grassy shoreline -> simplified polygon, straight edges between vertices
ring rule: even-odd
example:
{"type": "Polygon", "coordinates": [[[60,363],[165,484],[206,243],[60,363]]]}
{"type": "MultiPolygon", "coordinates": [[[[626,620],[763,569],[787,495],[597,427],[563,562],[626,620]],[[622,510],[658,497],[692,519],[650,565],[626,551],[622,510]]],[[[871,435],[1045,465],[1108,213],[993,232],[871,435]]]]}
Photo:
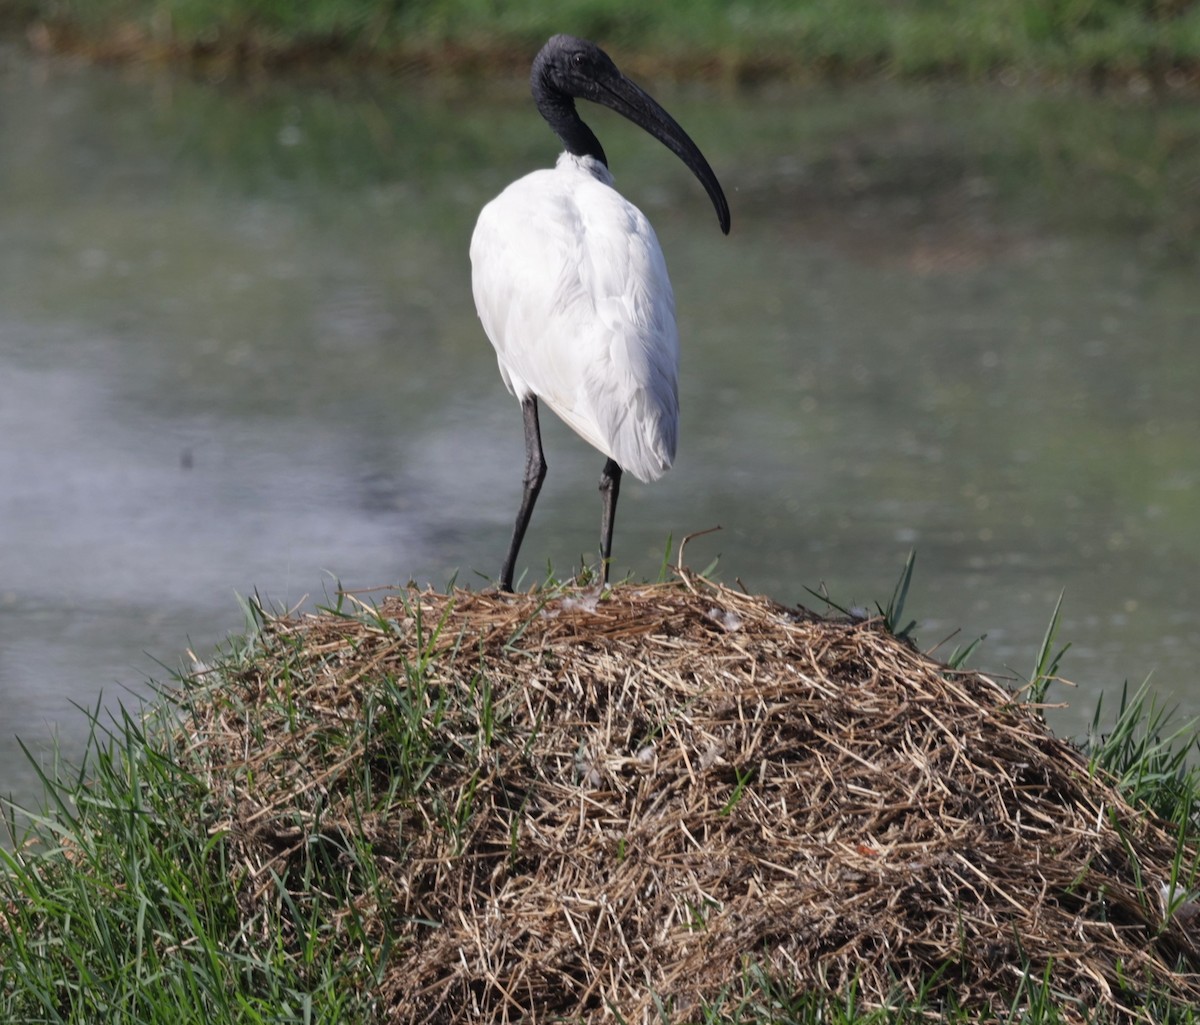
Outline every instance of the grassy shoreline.
{"type": "Polygon", "coordinates": [[[122,60],[143,59],[272,68],[351,60],[387,68],[435,67],[458,71],[525,69],[531,52],[552,32],[567,31],[595,38],[622,54],[622,64],[638,72],[736,81],[875,76],[985,78],[999,74],[1148,84],[1156,88],[1185,88],[1200,83],[1200,2],[1196,0],[1091,0],[996,0],[990,4],[958,5],[925,0],[896,5],[873,0],[753,5],[669,0],[650,6],[630,0],[601,4],[580,0],[548,8],[528,2],[498,7],[469,0],[436,0],[398,5],[380,0],[306,0],[294,3],[252,0],[31,0],[22,9],[33,14],[30,37],[40,48],[122,60]]]}
{"type": "MultiPolygon", "coordinates": [[[[1195,1024],[1200,955],[1188,938],[1200,868],[1200,772],[1187,764],[1197,738],[1171,725],[1144,695],[1128,696],[1081,749],[1052,737],[1036,710],[1058,667],[1051,628],[1022,700],[976,674],[927,660],[880,622],[824,620],[687,575],[677,584],[620,585],[607,594],[562,585],[511,598],[472,592],[403,592],[374,607],[340,596],[333,607],[297,620],[260,616],[255,630],[209,666],[199,666],[140,714],[98,722],[83,766],[47,783],[51,807],[15,854],[0,853],[0,1017],[27,1022],[191,1023],[591,1020],[740,1022],[755,1025],[980,1020],[1195,1024]]],[[[900,623],[900,589],[884,619],[900,623]]]]}

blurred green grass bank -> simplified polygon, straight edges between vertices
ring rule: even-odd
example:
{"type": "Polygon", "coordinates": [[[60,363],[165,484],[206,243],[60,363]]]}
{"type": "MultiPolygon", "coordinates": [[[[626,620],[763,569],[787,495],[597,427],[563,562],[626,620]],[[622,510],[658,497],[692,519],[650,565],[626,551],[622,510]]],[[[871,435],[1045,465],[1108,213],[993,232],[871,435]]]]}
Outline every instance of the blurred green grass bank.
{"type": "Polygon", "coordinates": [[[595,38],[622,54],[623,65],[641,73],[701,75],[738,81],[887,73],[904,76],[949,75],[976,78],[1002,74],[1054,79],[1068,77],[1176,88],[1200,82],[1200,0],[996,0],[975,4],[928,0],[741,0],[662,0],[654,5],[635,0],[570,0],[550,6],[527,0],[502,4],[477,0],[7,0],[9,24],[24,20],[36,45],[114,58],[186,59],[271,65],[314,62],[347,56],[387,64],[439,63],[461,70],[522,63],[545,37],[560,30],[595,38]]]}

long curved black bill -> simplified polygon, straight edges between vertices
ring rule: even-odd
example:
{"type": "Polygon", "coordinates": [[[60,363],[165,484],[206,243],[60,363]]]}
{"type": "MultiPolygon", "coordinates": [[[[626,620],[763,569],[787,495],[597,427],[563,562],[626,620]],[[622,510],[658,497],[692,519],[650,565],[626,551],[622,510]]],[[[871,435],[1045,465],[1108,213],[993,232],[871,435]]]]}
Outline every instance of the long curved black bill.
{"type": "Polygon", "coordinates": [[[677,122],[647,93],[617,71],[615,76],[605,76],[603,80],[595,82],[597,89],[588,98],[607,106],[641,127],[665,145],[685,163],[705,188],[713,203],[723,233],[728,234],[730,227],[730,212],[724,193],[709,163],[692,140],[677,122]]]}

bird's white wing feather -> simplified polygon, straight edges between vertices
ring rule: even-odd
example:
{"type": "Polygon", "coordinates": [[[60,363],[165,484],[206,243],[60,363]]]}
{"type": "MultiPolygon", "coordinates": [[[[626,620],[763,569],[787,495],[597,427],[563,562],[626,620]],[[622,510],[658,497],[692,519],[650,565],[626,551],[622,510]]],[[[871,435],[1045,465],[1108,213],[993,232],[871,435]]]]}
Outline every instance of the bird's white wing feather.
{"type": "Polygon", "coordinates": [[[515,182],[482,210],[471,243],[474,295],[479,316],[494,347],[505,384],[520,400],[532,394],[543,401],[584,439],[642,480],[656,479],[668,469],[675,455],[678,414],[677,384],[679,351],[672,290],[659,244],[646,217],[612,188],[607,169],[593,160],[562,155],[556,169],[535,172],[515,182]]]}

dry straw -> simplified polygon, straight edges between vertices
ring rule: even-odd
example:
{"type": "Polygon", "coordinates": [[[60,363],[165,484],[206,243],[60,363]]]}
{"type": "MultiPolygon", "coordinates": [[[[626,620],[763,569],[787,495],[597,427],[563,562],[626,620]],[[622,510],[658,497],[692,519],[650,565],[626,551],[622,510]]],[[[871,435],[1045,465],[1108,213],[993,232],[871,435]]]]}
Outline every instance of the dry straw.
{"type": "Polygon", "coordinates": [[[312,615],[269,622],[260,654],[198,701],[184,741],[210,765],[215,833],[225,831],[247,921],[278,924],[322,887],[344,894],[345,908],[380,946],[391,935],[379,993],[388,1020],[402,1022],[690,1021],[723,993],[740,992],[752,964],[802,990],[835,991],[853,984],[869,1006],[927,994],[993,1013],[1019,1006],[1023,977],[1048,978],[1066,1020],[1136,1020],[1135,1008],[1152,989],[1184,1007],[1200,1001],[1196,949],[1178,916],[1166,916],[1158,892],[1179,852],[1171,830],[1130,804],[1007,690],[977,673],[952,671],[889,635],[878,622],[833,622],[689,577],[679,584],[616,587],[605,597],[577,590],[511,596],[410,590],[359,616],[312,615]],[[279,902],[276,876],[292,891],[292,903],[279,902]]]}

